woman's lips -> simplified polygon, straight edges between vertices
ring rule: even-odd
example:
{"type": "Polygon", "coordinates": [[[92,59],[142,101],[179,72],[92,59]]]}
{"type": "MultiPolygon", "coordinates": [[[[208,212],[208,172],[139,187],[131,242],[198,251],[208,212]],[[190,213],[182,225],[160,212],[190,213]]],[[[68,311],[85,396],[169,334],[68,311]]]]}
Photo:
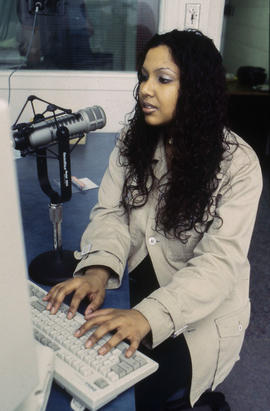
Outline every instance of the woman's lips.
{"type": "Polygon", "coordinates": [[[157,110],[157,107],[149,103],[143,102],[142,105],[142,109],[145,114],[150,114],[157,110]]]}

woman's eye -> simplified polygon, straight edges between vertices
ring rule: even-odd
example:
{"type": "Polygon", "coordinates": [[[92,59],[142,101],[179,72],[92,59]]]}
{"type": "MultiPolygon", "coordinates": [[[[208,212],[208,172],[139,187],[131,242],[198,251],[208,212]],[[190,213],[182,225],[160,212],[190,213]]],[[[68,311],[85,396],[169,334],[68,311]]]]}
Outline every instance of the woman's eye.
{"type": "Polygon", "coordinates": [[[171,82],[171,79],[166,77],[159,77],[159,82],[163,84],[167,84],[167,83],[171,82]]]}

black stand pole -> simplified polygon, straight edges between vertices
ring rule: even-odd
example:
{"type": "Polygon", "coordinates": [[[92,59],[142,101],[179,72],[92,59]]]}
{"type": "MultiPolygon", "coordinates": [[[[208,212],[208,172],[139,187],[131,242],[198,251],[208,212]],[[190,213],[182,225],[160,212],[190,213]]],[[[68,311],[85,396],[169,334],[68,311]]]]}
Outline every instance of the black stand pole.
{"type": "Polygon", "coordinates": [[[29,274],[32,280],[45,285],[53,285],[65,280],[71,278],[77,263],[73,255],[72,251],[62,249],[62,243],[61,226],[63,214],[63,207],[62,202],[68,201],[71,197],[72,193],[71,184],[70,156],[69,141],[69,130],[65,127],[60,127],[57,132],[59,165],[60,177],[61,195],[54,191],[51,186],[48,178],[47,157],[47,148],[37,149],[37,167],[39,180],[41,188],[50,198],[51,202],[49,206],[49,212],[50,220],[53,225],[53,235],[54,249],[50,251],[41,254],[32,260],[29,266],[29,274]]]}

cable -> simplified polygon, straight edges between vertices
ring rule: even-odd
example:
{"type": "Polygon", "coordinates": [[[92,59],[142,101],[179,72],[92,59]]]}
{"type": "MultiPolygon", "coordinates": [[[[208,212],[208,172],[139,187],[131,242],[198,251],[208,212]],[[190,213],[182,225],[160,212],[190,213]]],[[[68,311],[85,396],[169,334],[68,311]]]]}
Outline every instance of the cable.
{"type": "MultiPolygon", "coordinates": [[[[32,29],[31,35],[26,54],[26,62],[28,58],[30,53],[33,41],[35,29],[36,29],[37,17],[39,11],[41,6],[41,3],[38,2],[36,5],[34,16],[33,24],[32,29]]],[[[8,105],[10,104],[11,92],[11,78],[13,75],[15,73],[23,67],[23,62],[22,64],[14,69],[10,74],[8,78],[8,105]]]]}

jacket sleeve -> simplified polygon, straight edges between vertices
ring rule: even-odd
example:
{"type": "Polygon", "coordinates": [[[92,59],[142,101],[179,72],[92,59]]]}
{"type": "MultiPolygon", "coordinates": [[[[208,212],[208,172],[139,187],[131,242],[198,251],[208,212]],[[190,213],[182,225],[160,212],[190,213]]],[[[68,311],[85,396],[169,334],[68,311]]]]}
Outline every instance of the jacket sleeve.
{"type": "Polygon", "coordinates": [[[260,167],[256,156],[251,149],[247,156],[236,156],[226,174],[229,178],[223,189],[217,208],[218,213],[222,220],[222,226],[220,219],[214,219],[208,230],[194,248],[192,258],[188,261],[187,265],[175,273],[171,280],[167,285],[156,290],[134,307],[146,317],[150,324],[152,332],[152,346],[155,347],[175,332],[176,335],[184,331],[187,327],[211,314],[227,299],[234,293],[237,286],[244,278],[248,283],[249,275],[249,265],[247,256],[256,216],[258,204],[262,188],[262,180],[260,167]]]}
{"type": "Polygon", "coordinates": [[[81,259],[75,270],[74,276],[81,275],[86,267],[94,265],[103,265],[109,267],[113,272],[108,282],[108,288],[116,288],[120,286],[130,248],[130,238],[127,217],[119,203],[120,202],[125,170],[119,163],[119,152],[118,143],[110,155],[109,165],[105,173],[100,186],[98,196],[98,202],[93,209],[90,215],[90,222],[82,236],[81,245],[81,252],[75,252],[75,258],[81,259]]]}

